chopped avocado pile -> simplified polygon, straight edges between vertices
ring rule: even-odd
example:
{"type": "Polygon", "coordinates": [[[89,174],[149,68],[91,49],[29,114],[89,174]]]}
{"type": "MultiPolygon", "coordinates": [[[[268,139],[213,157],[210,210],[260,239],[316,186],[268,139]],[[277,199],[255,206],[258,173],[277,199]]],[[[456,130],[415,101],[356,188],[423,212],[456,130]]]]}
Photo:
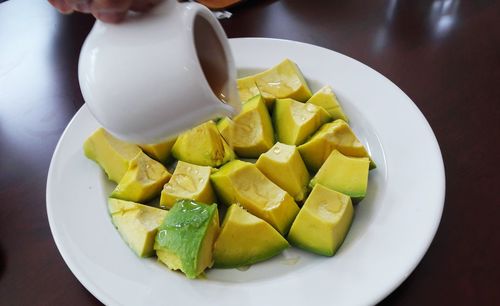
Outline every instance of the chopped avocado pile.
{"type": "Polygon", "coordinates": [[[199,277],[207,268],[235,268],[257,264],[276,256],[291,245],[319,255],[333,256],[341,246],[354,219],[355,207],[367,194],[369,173],[375,164],[368,151],[348,124],[348,118],[331,87],[327,85],[313,93],[296,64],[288,59],[269,69],[237,80],[239,95],[243,104],[241,112],[232,118],[226,117],[208,121],[182,133],[174,139],[157,144],[129,144],[116,138],[102,128],[95,131],[83,144],[84,154],[99,165],[116,186],[108,198],[108,210],[113,224],[122,238],[134,253],[141,257],[155,256],[171,270],[179,270],[191,279],[199,277]],[[219,218],[220,208],[224,217],[221,226],[219,218]]]}

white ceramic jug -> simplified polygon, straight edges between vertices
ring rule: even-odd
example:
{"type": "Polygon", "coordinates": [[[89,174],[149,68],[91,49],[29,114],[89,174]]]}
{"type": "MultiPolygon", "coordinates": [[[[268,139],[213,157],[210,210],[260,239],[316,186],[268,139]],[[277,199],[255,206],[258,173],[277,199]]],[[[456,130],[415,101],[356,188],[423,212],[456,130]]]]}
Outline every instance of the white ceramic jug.
{"type": "Polygon", "coordinates": [[[175,0],[166,0],[146,14],[130,14],[122,24],[108,24],[97,21],[85,41],[81,51],[79,62],[79,80],[82,93],[88,107],[99,123],[110,132],[119,138],[136,143],[154,143],[162,141],[205,121],[222,116],[230,116],[239,112],[241,106],[236,87],[236,70],[227,38],[218,21],[208,9],[196,3],[179,3],[175,0]]]}

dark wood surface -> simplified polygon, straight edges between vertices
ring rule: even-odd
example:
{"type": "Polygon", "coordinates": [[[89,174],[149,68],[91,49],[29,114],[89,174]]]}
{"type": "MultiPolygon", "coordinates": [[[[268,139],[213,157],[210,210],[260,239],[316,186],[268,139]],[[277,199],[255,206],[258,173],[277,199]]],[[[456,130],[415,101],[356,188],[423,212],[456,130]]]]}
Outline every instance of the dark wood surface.
{"type": "MultiPolygon", "coordinates": [[[[433,243],[420,264],[402,285],[383,301],[381,305],[500,305],[499,236],[500,198],[498,194],[500,161],[500,1],[437,0],[433,1],[364,0],[346,1],[297,1],[251,1],[232,9],[233,18],[221,21],[229,37],[257,36],[290,39],[314,44],[338,51],[369,65],[389,78],[411,97],[429,121],[439,141],[446,168],[446,202],[441,224],[433,243]]],[[[83,103],[77,80],[77,62],[80,47],[93,22],[92,17],[78,14],[63,17],[43,1],[13,0],[0,4],[0,200],[0,305],[96,305],[100,304],[74,277],[58,253],[52,238],[47,220],[45,199],[46,177],[51,157],[57,141],[68,122],[83,103]]]]}

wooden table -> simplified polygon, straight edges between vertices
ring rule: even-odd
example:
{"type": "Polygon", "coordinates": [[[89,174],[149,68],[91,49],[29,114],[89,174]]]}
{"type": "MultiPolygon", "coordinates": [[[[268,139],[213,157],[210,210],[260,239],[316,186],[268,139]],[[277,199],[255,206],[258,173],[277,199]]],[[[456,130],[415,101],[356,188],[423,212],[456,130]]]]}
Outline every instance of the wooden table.
{"type": "MultiPolygon", "coordinates": [[[[439,141],[445,163],[447,184],[446,203],[440,227],[429,250],[419,265],[402,285],[380,304],[389,305],[500,305],[499,225],[500,197],[497,193],[500,182],[500,7],[500,1],[463,1],[455,0],[413,1],[383,0],[373,1],[298,1],[253,1],[232,10],[233,18],[221,21],[229,37],[256,36],[298,40],[332,49],[354,58],[374,68],[389,78],[411,97],[429,121],[439,141]]],[[[92,17],[78,14],[63,17],[43,1],[15,0],[0,4],[0,200],[0,305],[83,305],[100,304],[74,277],[63,261],[54,244],[47,221],[45,197],[46,177],[51,156],[62,131],[83,102],[77,80],[77,61],[80,47],[93,22],[92,17]]]]}

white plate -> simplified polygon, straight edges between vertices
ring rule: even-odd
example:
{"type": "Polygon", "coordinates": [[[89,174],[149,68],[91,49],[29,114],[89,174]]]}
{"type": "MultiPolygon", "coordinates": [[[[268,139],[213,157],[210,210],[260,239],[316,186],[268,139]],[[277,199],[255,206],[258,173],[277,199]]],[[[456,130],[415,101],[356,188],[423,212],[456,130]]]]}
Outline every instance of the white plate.
{"type": "Polygon", "coordinates": [[[270,261],[252,266],[249,270],[210,270],[205,279],[189,280],[180,274],[172,272],[152,259],[139,259],[124,243],[110,221],[106,207],[106,198],[112,188],[97,165],[83,156],[82,143],[99,126],[85,106],[80,109],[66,128],[53,155],[47,182],[47,207],[49,222],[55,242],[67,265],[83,285],[102,302],[109,305],[289,305],[363,305],[376,303],[393,291],[414,269],[428,248],[437,229],[443,209],[445,185],[444,168],[438,144],[428,123],[415,105],[397,86],[372,69],[344,55],[312,45],[285,40],[247,38],[231,40],[231,46],[241,75],[271,67],[287,56],[298,64],[314,90],[325,84],[332,84],[351,121],[353,129],[368,147],[379,168],[370,173],[368,196],[357,206],[353,225],[344,243],[336,255],[331,258],[316,256],[293,248],[270,261]]]}

